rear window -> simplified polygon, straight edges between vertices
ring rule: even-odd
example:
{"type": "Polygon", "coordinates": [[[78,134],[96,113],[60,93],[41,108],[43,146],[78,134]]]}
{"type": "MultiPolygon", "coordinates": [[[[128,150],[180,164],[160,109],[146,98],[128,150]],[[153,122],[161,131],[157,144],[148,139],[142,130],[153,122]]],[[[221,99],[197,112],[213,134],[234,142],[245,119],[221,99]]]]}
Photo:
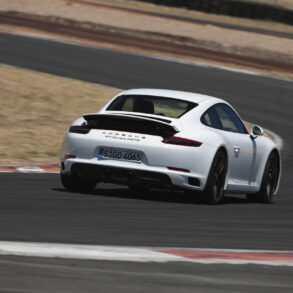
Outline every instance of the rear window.
{"type": "Polygon", "coordinates": [[[116,98],[109,106],[106,110],[109,111],[122,111],[143,113],[169,117],[177,119],[198,105],[195,103],[177,99],[156,96],[136,95],[123,95],[116,98]]]}

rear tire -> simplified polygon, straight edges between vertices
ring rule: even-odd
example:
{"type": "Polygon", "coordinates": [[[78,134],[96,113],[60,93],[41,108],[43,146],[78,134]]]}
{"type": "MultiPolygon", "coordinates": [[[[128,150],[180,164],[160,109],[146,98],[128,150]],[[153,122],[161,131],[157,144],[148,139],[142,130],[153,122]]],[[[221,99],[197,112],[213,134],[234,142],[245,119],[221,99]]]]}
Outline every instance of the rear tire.
{"type": "Polygon", "coordinates": [[[206,185],[206,186],[203,192],[203,200],[208,204],[212,205],[216,205],[220,203],[223,199],[224,195],[224,188],[226,179],[227,169],[227,159],[226,154],[223,150],[219,150],[216,154],[211,167],[206,185]]]}
{"type": "Polygon", "coordinates": [[[97,183],[97,181],[95,180],[90,180],[80,177],[76,175],[67,175],[60,173],[61,179],[61,181],[65,189],[69,190],[67,191],[78,192],[83,192],[88,193],[93,191],[94,190],[97,183]]]}
{"type": "Polygon", "coordinates": [[[274,194],[277,188],[279,176],[280,169],[278,156],[276,152],[272,152],[267,160],[262,180],[261,187],[258,193],[254,194],[248,194],[247,196],[247,200],[254,202],[269,203],[273,202],[274,194]]]}

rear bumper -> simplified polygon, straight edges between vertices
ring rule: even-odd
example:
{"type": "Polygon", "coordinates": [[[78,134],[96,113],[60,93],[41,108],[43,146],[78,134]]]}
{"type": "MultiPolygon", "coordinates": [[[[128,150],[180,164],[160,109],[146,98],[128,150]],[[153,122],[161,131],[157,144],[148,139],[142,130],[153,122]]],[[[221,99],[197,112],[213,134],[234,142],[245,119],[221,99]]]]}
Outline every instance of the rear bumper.
{"type": "Polygon", "coordinates": [[[108,166],[102,166],[90,164],[80,163],[74,163],[71,168],[71,173],[75,174],[89,178],[99,178],[100,181],[106,182],[122,184],[145,184],[153,186],[171,186],[172,184],[170,179],[168,175],[161,173],[150,171],[146,171],[127,168],[123,168],[108,166]]]}
{"type": "Polygon", "coordinates": [[[68,159],[61,162],[61,172],[65,174],[75,174],[82,177],[91,178],[96,178],[98,181],[110,183],[114,183],[126,185],[135,184],[144,184],[153,187],[169,187],[174,186],[186,189],[203,191],[206,181],[204,177],[197,174],[188,173],[170,170],[166,168],[158,167],[151,167],[143,164],[139,164],[128,162],[109,160],[103,160],[99,161],[95,160],[77,159],[68,159]]]}

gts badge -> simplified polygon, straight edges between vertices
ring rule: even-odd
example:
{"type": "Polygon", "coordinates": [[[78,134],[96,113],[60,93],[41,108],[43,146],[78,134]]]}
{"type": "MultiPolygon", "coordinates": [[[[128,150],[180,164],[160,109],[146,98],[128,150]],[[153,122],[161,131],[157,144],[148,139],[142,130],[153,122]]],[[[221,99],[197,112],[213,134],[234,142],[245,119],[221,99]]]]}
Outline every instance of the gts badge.
{"type": "Polygon", "coordinates": [[[105,138],[110,138],[118,140],[129,141],[134,141],[138,142],[145,139],[147,138],[144,136],[140,136],[136,134],[130,134],[111,132],[102,132],[105,138]]]}

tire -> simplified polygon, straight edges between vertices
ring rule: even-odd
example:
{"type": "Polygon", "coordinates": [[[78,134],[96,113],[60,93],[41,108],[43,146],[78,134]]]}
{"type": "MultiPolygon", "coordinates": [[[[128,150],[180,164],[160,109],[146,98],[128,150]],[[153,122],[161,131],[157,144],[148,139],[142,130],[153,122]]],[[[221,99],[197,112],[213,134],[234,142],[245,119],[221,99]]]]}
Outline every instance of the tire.
{"type": "Polygon", "coordinates": [[[276,152],[272,152],[267,160],[264,172],[260,189],[258,193],[254,194],[248,194],[247,197],[248,200],[254,202],[269,203],[273,202],[274,196],[274,194],[277,188],[279,176],[280,169],[278,156],[276,152]]]}
{"type": "Polygon", "coordinates": [[[88,180],[75,175],[67,175],[60,173],[61,179],[61,181],[65,189],[69,191],[76,192],[83,192],[88,193],[93,191],[94,190],[97,183],[97,181],[95,180],[88,180]]]}
{"type": "Polygon", "coordinates": [[[226,179],[227,169],[227,159],[226,154],[223,150],[219,150],[216,154],[211,167],[206,185],[205,190],[204,188],[202,199],[208,204],[212,205],[216,205],[218,204],[223,200],[224,196],[224,187],[226,179]]]}

